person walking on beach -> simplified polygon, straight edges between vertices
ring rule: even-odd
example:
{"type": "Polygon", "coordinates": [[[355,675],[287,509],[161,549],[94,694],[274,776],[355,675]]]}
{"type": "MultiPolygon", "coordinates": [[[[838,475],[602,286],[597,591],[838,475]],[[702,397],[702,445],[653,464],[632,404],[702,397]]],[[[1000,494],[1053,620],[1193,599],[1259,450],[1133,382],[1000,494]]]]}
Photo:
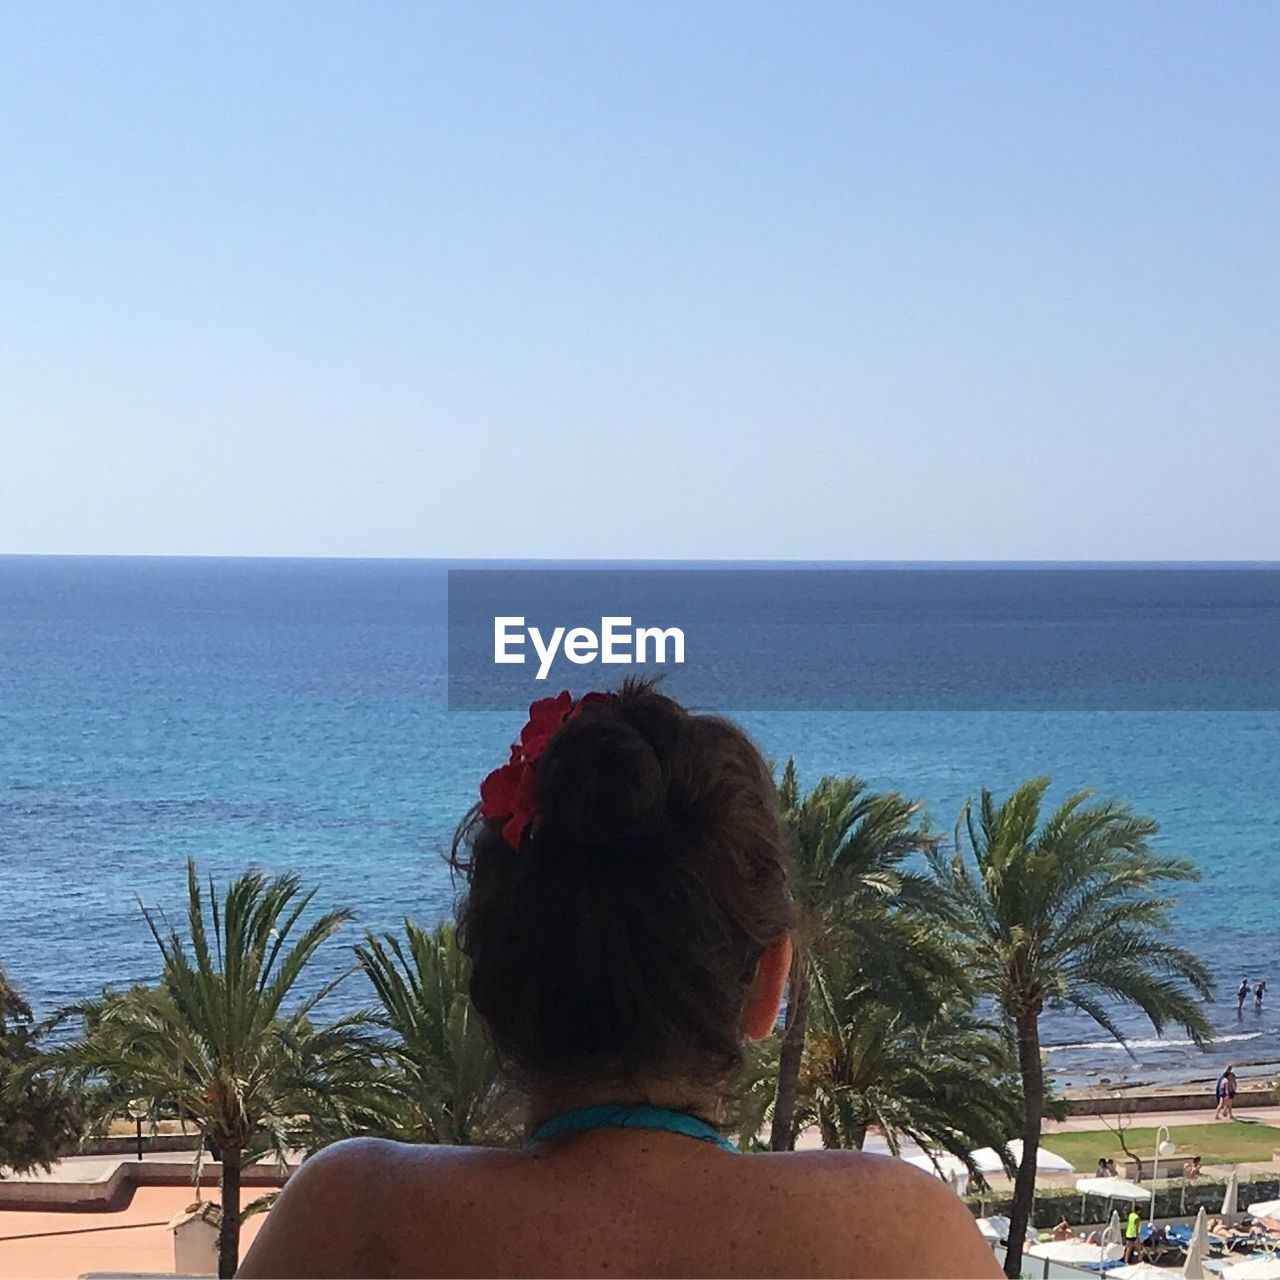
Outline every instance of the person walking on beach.
{"type": "Polygon", "coordinates": [[[1261,979],[1256,982],[1254,987],[1255,1005],[1255,1009],[1260,1011],[1262,1009],[1264,993],[1267,985],[1265,979],[1261,979]]]}
{"type": "Polygon", "coordinates": [[[1232,1066],[1228,1065],[1217,1083],[1216,1094],[1218,1103],[1214,1119],[1234,1120],[1233,1107],[1234,1099],[1237,1089],[1237,1080],[1232,1066]]]}
{"type": "Polygon", "coordinates": [[[1244,1003],[1249,993],[1250,988],[1247,979],[1243,977],[1237,991],[1238,1009],[1238,1015],[1242,1015],[1244,1003]]]}

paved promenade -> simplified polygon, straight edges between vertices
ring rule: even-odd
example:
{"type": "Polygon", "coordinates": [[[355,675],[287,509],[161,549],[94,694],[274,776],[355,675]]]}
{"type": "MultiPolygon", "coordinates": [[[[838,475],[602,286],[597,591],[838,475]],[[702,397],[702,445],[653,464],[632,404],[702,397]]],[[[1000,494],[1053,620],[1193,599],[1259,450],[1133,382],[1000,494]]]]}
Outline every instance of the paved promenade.
{"type": "MultiPolygon", "coordinates": [[[[88,1272],[173,1273],[175,1260],[173,1236],[168,1224],[194,1201],[193,1188],[141,1186],[134,1189],[128,1206],[115,1213],[94,1213],[22,1211],[0,1211],[0,1276],[28,1278],[32,1280],[71,1280],[88,1272]]],[[[266,1217],[255,1214],[242,1227],[242,1249],[248,1247],[266,1217]]],[[[203,1199],[217,1201],[217,1194],[204,1190],[203,1199]]]]}

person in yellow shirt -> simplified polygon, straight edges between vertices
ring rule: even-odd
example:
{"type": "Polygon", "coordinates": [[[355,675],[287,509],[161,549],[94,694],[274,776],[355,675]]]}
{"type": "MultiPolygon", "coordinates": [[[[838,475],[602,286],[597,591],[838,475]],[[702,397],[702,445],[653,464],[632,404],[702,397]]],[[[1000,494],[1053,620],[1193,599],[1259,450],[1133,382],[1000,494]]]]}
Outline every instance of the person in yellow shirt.
{"type": "Polygon", "coordinates": [[[1141,1220],[1136,1203],[1131,1203],[1129,1212],[1127,1216],[1125,1230],[1125,1264],[1130,1265],[1140,1261],[1140,1232],[1141,1220]]]}

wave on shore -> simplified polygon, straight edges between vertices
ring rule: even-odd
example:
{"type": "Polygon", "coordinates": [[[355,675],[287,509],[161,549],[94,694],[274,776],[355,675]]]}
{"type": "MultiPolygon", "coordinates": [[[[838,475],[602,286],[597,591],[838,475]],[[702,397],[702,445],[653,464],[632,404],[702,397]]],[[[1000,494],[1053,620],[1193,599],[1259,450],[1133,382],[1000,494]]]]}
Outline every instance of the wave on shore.
{"type": "Polygon", "coordinates": [[[1230,1063],[1243,1076],[1273,1075],[1280,1060],[1280,1027],[1268,1026],[1250,1030],[1223,1030],[1203,1049],[1186,1036],[1136,1037],[1123,1044],[1110,1039],[1081,1040],[1046,1045],[1047,1069],[1058,1088],[1087,1088],[1107,1084],[1115,1086],[1193,1084],[1211,1082],[1230,1063]]]}
{"type": "MultiPolygon", "coordinates": [[[[1157,1050],[1187,1047],[1194,1048],[1194,1042],[1188,1038],[1171,1038],[1154,1037],[1142,1039],[1132,1039],[1127,1042],[1127,1047],[1112,1039],[1043,1046],[1051,1054],[1076,1050],[1116,1052],[1122,1054],[1144,1050],[1157,1050]]],[[[1249,1041],[1259,1039],[1268,1033],[1260,1030],[1252,1032],[1220,1035],[1214,1037],[1213,1045],[1217,1046],[1233,1042],[1249,1041]]]]}

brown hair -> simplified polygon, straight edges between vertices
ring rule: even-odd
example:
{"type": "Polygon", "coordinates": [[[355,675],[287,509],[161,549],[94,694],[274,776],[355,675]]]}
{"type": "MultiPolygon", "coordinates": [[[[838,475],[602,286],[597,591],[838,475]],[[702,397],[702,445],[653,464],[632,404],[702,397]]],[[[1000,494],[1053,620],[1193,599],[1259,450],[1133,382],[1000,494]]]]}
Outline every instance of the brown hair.
{"type": "Polygon", "coordinates": [[[744,731],[722,718],[691,713],[644,682],[632,680],[612,699],[587,703],[552,736],[535,768],[539,815],[517,852],[505,842],[501,822],[471,811],[456,833],[450,861],[468,885],[458,910],[459,942],[472,962],[471,995],[509,1070],[528,1085],[644,1077],[722,1082],[741,1064],[743,1010],[760,956],[792,923],[792,908],[786,885],[787,848],[770,771],[744,731]]]}

